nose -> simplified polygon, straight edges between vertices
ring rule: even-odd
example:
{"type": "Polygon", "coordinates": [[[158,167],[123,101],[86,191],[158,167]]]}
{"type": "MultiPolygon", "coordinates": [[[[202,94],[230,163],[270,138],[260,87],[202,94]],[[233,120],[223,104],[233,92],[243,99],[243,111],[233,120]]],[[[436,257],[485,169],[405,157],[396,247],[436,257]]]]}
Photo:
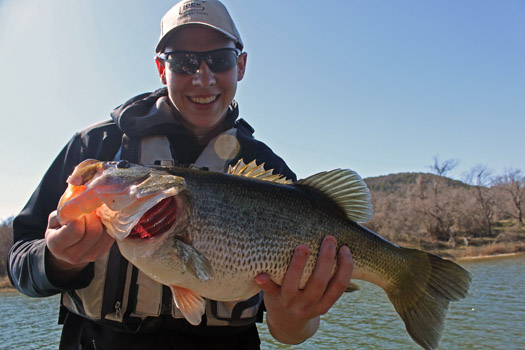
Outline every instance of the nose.
{"type": "Polygon", "coordinates": [[[193,85],[206,87],[209,86],[213,85],[216,83],[214,74],[209,67],[205,61],[203,60],[199,68],[194,75],[193,80],[193,85]]]}

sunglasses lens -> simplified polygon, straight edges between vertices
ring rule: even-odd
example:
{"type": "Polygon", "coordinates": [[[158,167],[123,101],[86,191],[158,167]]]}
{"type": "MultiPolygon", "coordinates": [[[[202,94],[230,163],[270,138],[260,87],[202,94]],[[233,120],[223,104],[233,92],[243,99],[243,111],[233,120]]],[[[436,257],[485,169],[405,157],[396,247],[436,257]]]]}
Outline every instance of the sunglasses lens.
{"type": "Polygon", "coordinates": [[[208,54],[206,61],[208,65],[213,72],[222,72],[230,69],[234,67],[237,63],[237,56],[235,51],[229,50],[222,50],[218,51],[208,54]]]}
{"type": "Polygon", "coordinates": [[[169,64],[169,69],[178,74],[186,74],[191,75],[196,73],[202,62],[204,60],[212,72],[219,73],[231,69],[237,64],[237,51],[233,49],[222,49],[213,51],[200,53],[192,52],[178,52],[168,53],[166,60],[169,64]]]}
{"type": "Polygon", "coordinates": [[[181,74],[195,74],[199,67],[199,60],[195,56],[190,53],[176,52],[177,53],[172,53],[168,55],[169,69],[176,73],[181,74]]]}

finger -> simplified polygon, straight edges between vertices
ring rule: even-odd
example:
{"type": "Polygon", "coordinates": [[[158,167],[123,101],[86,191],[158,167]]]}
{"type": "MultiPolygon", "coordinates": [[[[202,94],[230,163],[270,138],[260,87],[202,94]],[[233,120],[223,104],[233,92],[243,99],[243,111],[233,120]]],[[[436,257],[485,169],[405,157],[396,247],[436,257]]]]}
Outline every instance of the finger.
{"type": "Polygon", "coordinates": [[[94,261],[99,257],[107,252],[114,243],[114,239],[106,233],[107,232],[100,219],[96,214],[93,213],[86,215],[86,245],[81,249],[84,249],[84,252],[82,256],[84,260],[89,262],[94,261]],[[91,246],[87,245],[92,242],[91,246]]]}
{"type": "Polygon", "coordinates": [[[319,310],[319,314],[325,314],[344,292],[348,287],[353,271],[354,262],[349,248],[345,246],[340,248],[338,255],[338,266],[336,272],[330,281],[323,296],[318,304],[319,310]]]}
{"type": "Polygon", "coordinates": [[[63,251],[76,244],[84,238],[85,230],[85,219],[82,217],[70,222],[65,226],[54,228],[54,219],[50,218],[48,222],[48,228],[45,233],[46,243],[51,252],[59,257],[63,251]]]}
{"type": "Polygon", "coordinates": [[[100,235],[98,240],[88,249],[84,251],[80,258],[82,262],[93,262],[103,255],[106,254],[114,243],[114,239],[104,232],[100,235]]]}
{"type": "Polygon", "coordinates": [[[295,250],[292,259],[284,276],[283,281],[281,287],[281,293],[283,297],[287,300],[291,300],[297,293],[299,291],[300,283],[303,273],[309,254],[309,248],[305,245],[298,245],[295,250]]]}
{"type": "Polygon", "coordinates": [[[331,278],[333,267],[334,269],[336,255],[337,243],[333,236],[326,236],[321,245],[315,268],[312,274],[309,278],[306,286],[304,290],[304,296],[305,300],[311,303],[317,302],[323,295],[331,278]]]}
{"type": "Polygon", "coordinates": [[[96,244],[100,253],[97,254],[97,257],[107,252],[115,242],[115,239],[108,234],[106,229],[101,222],[98,216],[95,215],[96,221],[98,226],[102,233],[99,235],[99,239],[97,243],[96,244]]]}
{"type": "Polygon", "coordinates": [[[93,234],[98,236],[102,234],[104,230],[104,227],[99,217],[94,213],[91,213],[84,216],[86,221],[85,222],[85,226],[86,232],[93,234]]]}
{"type": "Polygon", "coordinates": [[[105,233],[104,228],[97,216],[93,214],[84,215],[85,221],[84,234],[81,240],[80,240],[66,249],[65,252],[68,258],[68,262],[75,264],[93,261],[106,251],[104,251],[108,245],[110,240],[109,236],[105,233]]]}
{"type": "Polygon", "coordinates": [[[103,245],[104,243],[103,250],[105,252],[109,251],[115,242],[115,239],[107,234],[107,232],[104,232],[101,239],[103,240],[103,245]]]}
{"type": "Polygon", "coordinates": [[[255,278],[255,282],[263,291],[266,295],[270,295],[277,296],[279,295],[281,290],[280,286],[274,283],[271,279],[269,275],[263,273],[258,275],[255,278]]]}
{"type": "Polygon", "coordinates": [[[61,227],[57,217],[57,212],[56,210],[52,212],[51,212],[48,217],[48,228],[57,228],[61,227]]]}

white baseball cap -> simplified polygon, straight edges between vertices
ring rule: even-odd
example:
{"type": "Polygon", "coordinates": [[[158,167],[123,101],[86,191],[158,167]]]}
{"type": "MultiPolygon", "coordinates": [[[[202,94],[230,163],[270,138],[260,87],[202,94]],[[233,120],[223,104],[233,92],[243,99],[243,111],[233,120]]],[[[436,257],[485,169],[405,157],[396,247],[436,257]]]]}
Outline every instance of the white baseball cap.
{"type": "Polygon", "coordinates": [[[219,0],[204,0],[200,1],[194,0],[183,0],[168,10],[161,20],[161,34],[156,49],[157,53],[162,52],[169,38],[180,28],[186,25],[195,24],[206,26],[216,30],[222,33],[234,41],[237,48],[243,50],[243,43],[232,19],[225,6],[219,0]]]}

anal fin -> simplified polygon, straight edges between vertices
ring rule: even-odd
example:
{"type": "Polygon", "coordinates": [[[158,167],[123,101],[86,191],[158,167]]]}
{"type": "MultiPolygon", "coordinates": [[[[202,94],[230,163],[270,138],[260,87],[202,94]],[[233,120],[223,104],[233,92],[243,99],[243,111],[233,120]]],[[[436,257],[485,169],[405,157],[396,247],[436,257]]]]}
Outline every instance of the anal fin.
{"type": "Polygon", "coordinates": [[[349,283],[346,290],[343,292],[353,292],[359,290],[360,290],[359,284],[358,286],[357,284],[353,282],[349,282],[349,283]]]}
{"type": "Polygon", "coordinates": [[[205,311],[205,300],[199,295],[193,291],[182,287],[174,286],[170,286],[173,296],[174,301],[176,306],[181,312],[187,321],[191,324],[195,326],[199,325],[201,323],[202,317],[205,311]]]}

